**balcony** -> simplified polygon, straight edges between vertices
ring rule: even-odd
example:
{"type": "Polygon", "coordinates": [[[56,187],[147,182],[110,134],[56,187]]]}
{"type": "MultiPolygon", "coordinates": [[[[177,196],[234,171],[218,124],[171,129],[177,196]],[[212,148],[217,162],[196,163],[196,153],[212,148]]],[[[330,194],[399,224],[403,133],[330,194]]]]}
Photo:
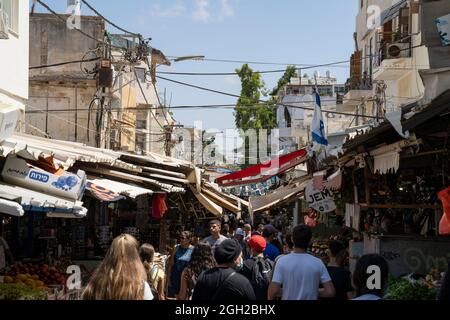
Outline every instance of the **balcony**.
{"type": "Polygon", "coordinates": [[[395,33],[380,33],[381,36],[380,41],[380,48],[373,62],[373,79],[386,81],[399,79],[411,72],[411,66],[413,62],[411,44],[411,37],[409,36],[402,37],[395,33]]]}
{"type": "Polygon", "coordinates": [[[347,80],[345,93],[342,104],[337,104],[337,111],[342,112],[354,112],[358,106],[365,98],[369,98],[373,95],[372,86],[372,80],[366,75],[361,78],[354,77],[347,80]]]}

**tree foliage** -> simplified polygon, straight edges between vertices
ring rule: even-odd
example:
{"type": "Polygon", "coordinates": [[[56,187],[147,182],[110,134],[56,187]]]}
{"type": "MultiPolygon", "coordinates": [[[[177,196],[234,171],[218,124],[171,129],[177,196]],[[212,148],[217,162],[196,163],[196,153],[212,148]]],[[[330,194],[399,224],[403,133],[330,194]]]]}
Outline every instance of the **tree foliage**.
{"type": "MultiPolygon", "coordinates": [[[[261,100],[266,100],[269,93],[259,73],[255,73],[248,64],[244,64],[240,69],[236,69],[236,72],[240,78],[241,82],[241,93],[236,106],[234,115],[235,117],[235,124],[238,129],[245,131],[254,129],[258,132],[262,129],[266,129],[269,131],[277,126],[276,109],[277,97],[279,92],[285,85],[289,83],[291,78],[298,75],[294,66],[289,66],[284,74],[279,80],[276,87],[270,93],[270,98],[266,103],[261,103],[261,100]]],[[[246,146],[246,157],[248,160],[248,147],[246,146]]],[[[260,157],[258,147],[258,163],[260,157]]],[[[248,142],[246,138],[246,145],[247,145],[248,142]]],[[[258,135],[258,143],[259,141],[259,133],[258,135]]]]}
{"type": "Polygon", "coordinates": [[[276,124],[276,116],[273,110],[260,102],[265,95],[265,85],[258,73],[254,73],[252,69],[246,63],[241,68],[236,70],[237,73],[241,81],[241,94],[236,106],[235,115],[235,123],[237,128],[246,131],[250,129],[254,129],[273,128],[276,124]]]}
{"type": "Polygon", "coordinates": [[[288,66],[284,74],[279,80],[277,84],[276,88],[273,89],[271,95],[272,97],[276,97],[279,93],[280,90],[284,88],[284,86],[285,86],[290,83],[291,78],[295,77],[299,77],[298,76],[297,70],[295,66],[288,66]]]}

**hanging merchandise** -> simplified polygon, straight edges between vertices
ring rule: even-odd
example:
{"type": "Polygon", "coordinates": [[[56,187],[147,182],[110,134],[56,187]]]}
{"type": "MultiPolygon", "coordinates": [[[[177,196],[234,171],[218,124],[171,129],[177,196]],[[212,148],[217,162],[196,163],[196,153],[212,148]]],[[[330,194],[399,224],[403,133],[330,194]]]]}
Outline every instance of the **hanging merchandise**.
{"type": "Polygon", "coordinates": [[[440,222],[439,229],[439,234],[442,235],[450,235],[450,187],[447,188],[438,193],[438,196],[441,201],[443,205],[444,213],[440,222]]]}
{"type": "Polygon", "coordinates": [[[305,224],[311,228],[316,228],[318,224],[317,217],[318,219],[318,214],[315,210],[311,209],[310,208],[310,213],[304,216],[304,220],[305,224]]]}
{"type": "Polygon", "coordinates": [[[336,210],[336,205],[335,205],[332,193],[328,189],[319,190],[315,189],[312,180],[310,180],[307,185],[305,191],[305,200],[309,203],[309,207],[322,213],[328,213],[336,210]]]}
{"type": "Polygon", "coordinates": [[[153,195],[152,206],[152,218],[155,219],[162,219],[166,212],[167,212],[168,208],[165,202],[166,197],[166,193],[158,193],[153,195]]]}

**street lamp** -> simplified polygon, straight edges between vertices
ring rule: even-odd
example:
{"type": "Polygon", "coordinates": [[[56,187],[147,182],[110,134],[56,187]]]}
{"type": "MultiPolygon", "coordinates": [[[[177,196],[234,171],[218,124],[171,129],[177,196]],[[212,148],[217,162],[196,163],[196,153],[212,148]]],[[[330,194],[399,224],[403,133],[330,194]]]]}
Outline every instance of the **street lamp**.
{"type": "Polygon", "coordinates": [[[188,56],[174,57],[173,61],[176,62],[184,61],[189,60],[200,61],[206,58],[202,55],[190,55],[192,56],[188,56]]]}

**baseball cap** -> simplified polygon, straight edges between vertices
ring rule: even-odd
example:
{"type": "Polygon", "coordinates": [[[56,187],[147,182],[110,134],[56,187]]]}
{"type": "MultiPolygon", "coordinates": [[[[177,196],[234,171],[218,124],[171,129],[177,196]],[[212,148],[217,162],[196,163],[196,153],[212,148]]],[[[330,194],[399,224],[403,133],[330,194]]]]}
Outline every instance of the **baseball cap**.
{"type": "Polygon", "coordinates": [[[235,235],[237,235],[244,236],[245,238],[245,233],[243,229],[242,228],[238,228],[235,233],[235,235]]]}
{"type": "Polygon", "coordinates": [[[253,235],[250,239],[248,243],[248,244],[250,247],[251,248],[257,252],[262,252],[265,250],[267,243],[266,245],[266,240],[261,236],[257,235],[253,235]]]}

